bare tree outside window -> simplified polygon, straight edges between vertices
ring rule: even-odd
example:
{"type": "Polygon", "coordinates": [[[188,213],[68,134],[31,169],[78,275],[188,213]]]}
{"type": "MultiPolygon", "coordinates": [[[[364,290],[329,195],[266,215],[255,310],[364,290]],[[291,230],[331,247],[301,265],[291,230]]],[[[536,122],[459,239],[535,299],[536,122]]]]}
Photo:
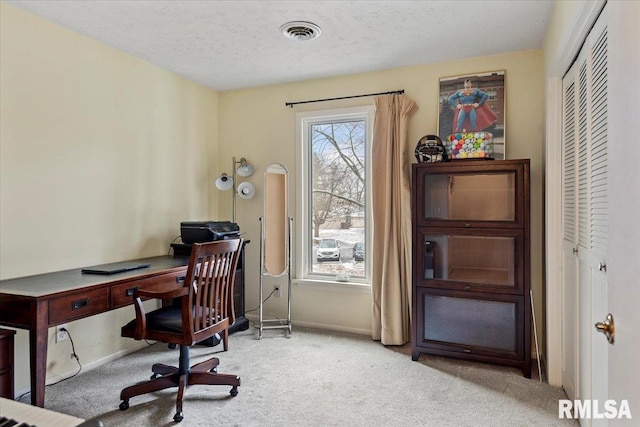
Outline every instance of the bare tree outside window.
{"type": "Polygon", "coordinates": [[[364,120],[338,122],[317,123],[310,126],[311,138],[311,165],[312,201],[311,218],[314,262],[312,271],[316,273],[341,274],[360,277],[364,276],[364,264],[355,260],[364,260],[364,252],[356,254],[356,249],[365,247],[355,243],[364,243],[365,235],[365,194],[366,124],[364,120]]]}

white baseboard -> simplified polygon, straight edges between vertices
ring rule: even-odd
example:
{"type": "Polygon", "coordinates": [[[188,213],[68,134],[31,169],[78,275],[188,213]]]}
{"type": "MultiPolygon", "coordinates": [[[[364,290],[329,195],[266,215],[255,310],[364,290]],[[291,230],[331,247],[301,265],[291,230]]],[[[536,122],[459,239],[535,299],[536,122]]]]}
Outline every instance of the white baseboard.
{"type": "MultiPolygon", "coordinates": [[[[297,326],[318,329],[328,330],[340,332],[345,332],[363,335],[371,336],[372,332],[370,329],[363,329],[339,325],[320,323],[315,322],[297,321],[292,321],[292,325],[293,327],[297,326]]],[[[258,321],[258,315],[249,314],[244,316],[253,323],[252,328],[258,321]]],[[[264,320],[271,319],[275,319],[277,318],[264,316],[264,320]]],[[[284,320],[278,317],[277,319],[284,320]]],[[[292,331],[295,332],[295,329],[292,331]]]]}
{"type": "MultiPolygon", "coordinates": [[[[139,342],[135,342],[132,346],[128,348],[109,355],[105,357],[86,364],[87,365],[82,365],[82,372],[86,372],[127,355],[138,351],[148,346],[144,340],[139,342]]],[[[76,374],[78,368],[76,368],[67,372],[53,376],[48,376],[46,382],[48,386],[76,374]]],[[[15,398],[29,392],[31,388],[26,388],[16,390],[14,394],[15,398]]]]}

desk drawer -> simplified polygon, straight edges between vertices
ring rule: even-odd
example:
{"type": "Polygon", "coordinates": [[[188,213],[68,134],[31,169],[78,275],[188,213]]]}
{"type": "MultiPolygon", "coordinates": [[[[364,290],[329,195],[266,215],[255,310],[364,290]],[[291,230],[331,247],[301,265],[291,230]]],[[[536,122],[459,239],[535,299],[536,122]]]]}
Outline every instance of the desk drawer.
{"type": "Polygon", "coordinates": [[[94,315],[108,310],[109,292],[109,288],[102,288],[50,300],[49,305],[49,320],[50,324],[58,324],[84,317],[94,315]]]}
{"type": "Polygon", "coordinates": [[[133,300],[132,296],[135,289],[155,290],[158,291],[174,288],[177,286],[177,278],[185,275],[187,270],[183,270],[147,278],[117,285],[111,286],[111,308],[113,309],[132,304],[133,300]]]}

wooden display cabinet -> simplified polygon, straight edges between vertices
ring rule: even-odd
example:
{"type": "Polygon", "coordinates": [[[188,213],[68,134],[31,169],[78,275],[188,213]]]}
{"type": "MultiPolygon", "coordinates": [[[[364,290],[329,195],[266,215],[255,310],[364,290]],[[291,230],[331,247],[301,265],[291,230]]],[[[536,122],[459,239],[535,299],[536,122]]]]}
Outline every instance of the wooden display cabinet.
{"type": "Polygon", "coordinates": [[[492,161],[476,160],[414,164],[412,171],[413,235],[413,320],[412,359],[416,361],[421,353],[426,353],[519,367],[527,378],[531,376],[530,340],[531,336],[529,220],[529,159],[492,161]]]}

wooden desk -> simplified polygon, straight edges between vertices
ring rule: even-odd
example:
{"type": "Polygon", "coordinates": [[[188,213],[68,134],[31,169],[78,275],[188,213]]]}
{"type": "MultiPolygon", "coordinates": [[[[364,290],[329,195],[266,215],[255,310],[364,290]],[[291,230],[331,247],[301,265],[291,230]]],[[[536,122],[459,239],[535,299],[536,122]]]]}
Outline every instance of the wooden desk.
{"type": "Polygon", "coordinates": [[[147,268],[106,276],[81,273],[81,268],[0,281],[0,325],[29,330],[31,399],[32,405],[44,406],[46,375],[48,328],[61,324],[95,315],[129,305],[133,303],[132,293],[135,288],[158,289],[175,286],[178,277],[186,275],[187,257],[160,256],[139,260],[152,264],[147,268]]]}

